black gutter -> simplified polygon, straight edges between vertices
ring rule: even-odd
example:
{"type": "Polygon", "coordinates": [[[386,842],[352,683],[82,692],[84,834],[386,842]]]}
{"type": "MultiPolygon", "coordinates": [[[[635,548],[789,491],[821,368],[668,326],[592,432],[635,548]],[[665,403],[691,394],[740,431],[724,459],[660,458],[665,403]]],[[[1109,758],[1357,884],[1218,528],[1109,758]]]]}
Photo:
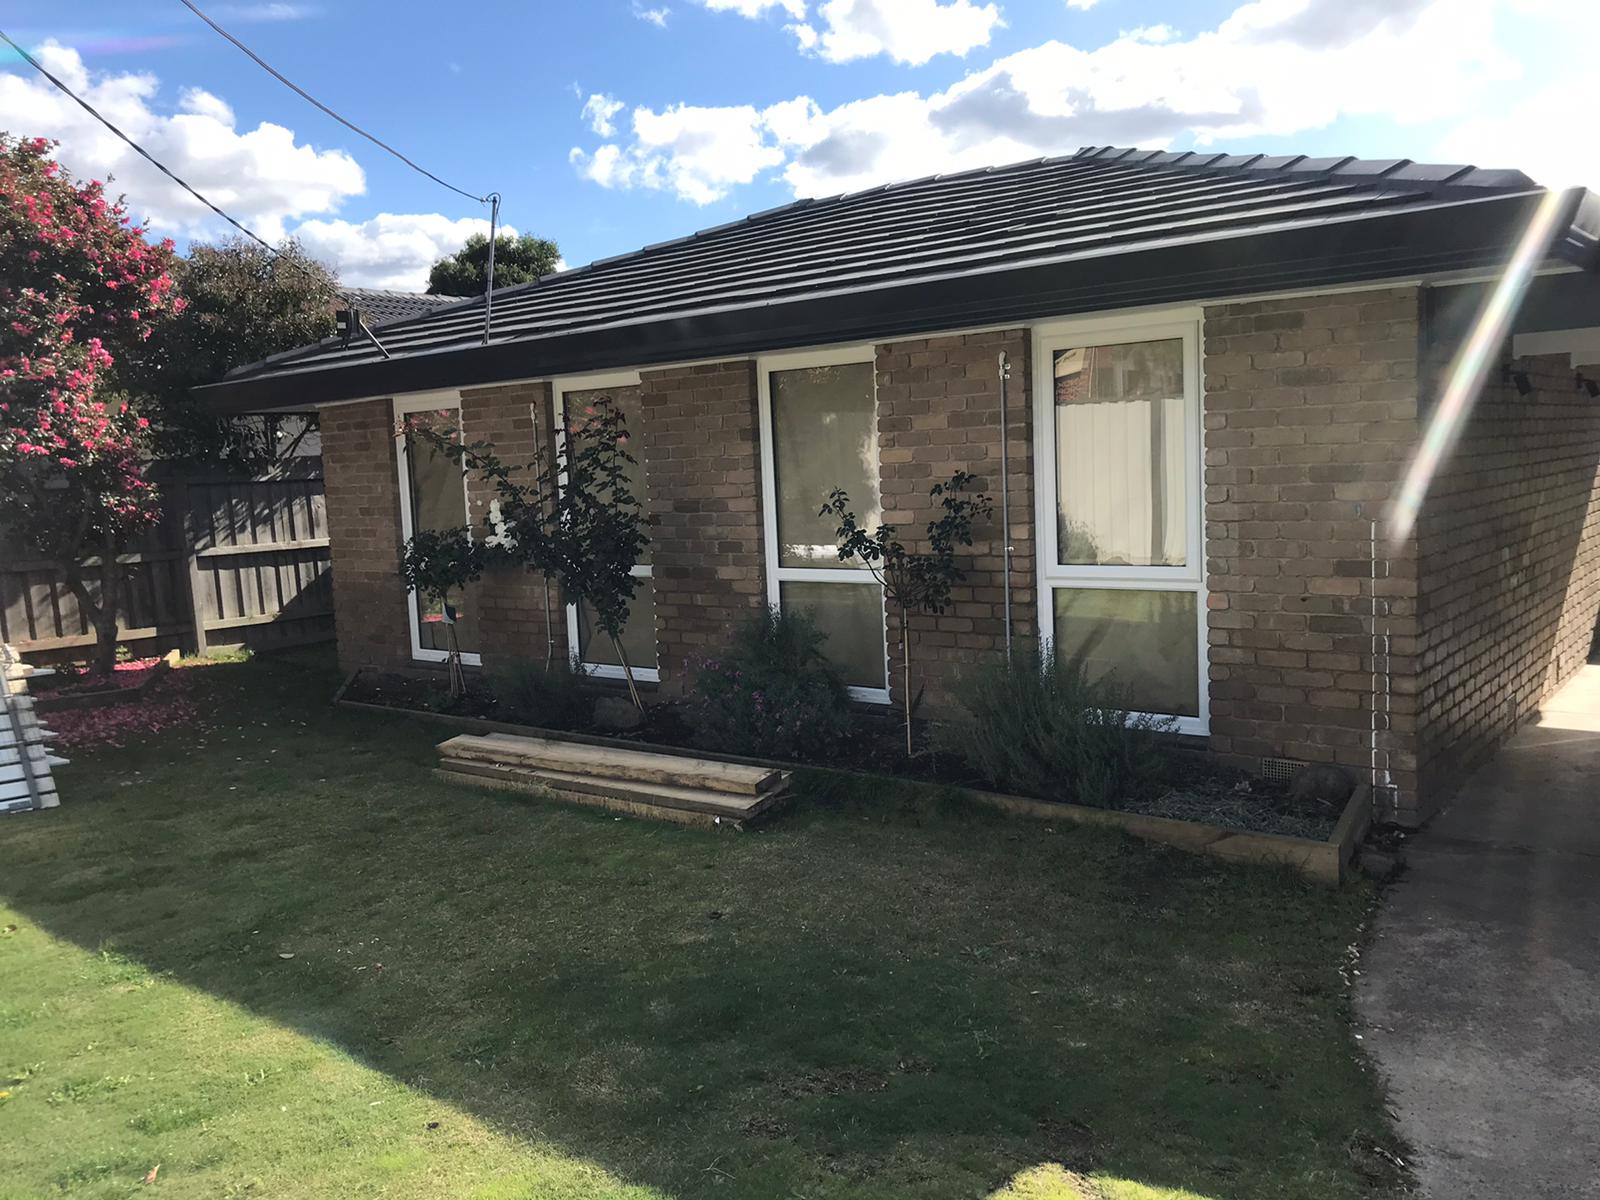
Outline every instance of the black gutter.
{"type": "MultiPolygon", "coordinates": [[[[869,341],[1125,308],[1463,271],[1501,268],[1543,195],[1533,193],[1168,245],[991,272],[959,274],[842,295],[810,297],[576,332],[564,331],[495,344],[404,355],[389,361],[228,380],[196,390],[219,414],[297,409],[349,400],[655,364],[732,357],[831,343],[869,341]]],[[[1566,200],[1557,246],[1581,250],[1585,243],[1572,221],[1592,214],[1594,198],[1575,190],[1566,200]]]]}

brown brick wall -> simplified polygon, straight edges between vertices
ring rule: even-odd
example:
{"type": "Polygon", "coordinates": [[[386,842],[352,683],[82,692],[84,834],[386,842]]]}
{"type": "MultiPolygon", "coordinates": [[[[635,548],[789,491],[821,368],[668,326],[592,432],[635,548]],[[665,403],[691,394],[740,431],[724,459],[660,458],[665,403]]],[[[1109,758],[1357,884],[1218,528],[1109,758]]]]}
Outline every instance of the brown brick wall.
{"type": "MultiPolygon", "coordinates": [[[[1371,522],[1383,519],[1417,436],[1419,291],[1406,287],[1358,293],[1217,306],[1205,312],[1205,504],[1209,614],[1212,748],[1238,765],[1253,766],[1264,756],[1341,764],[1365,781],[1371,758],[1371,522]]],[[[1387,606],[1392,645],[1392,732],[1380,736],[1402,804],[1415,800],[1417,781],[1415,749],[1416,552],[1414,541],[1388,551],[1389,565],[1375,592],[1387,606]]]]}
{"type": "Polygon", "coordinates": [[[1419,763],[1424,797],[1430,807],[1442,800],[1588,658],[1600,604],[1600,405],[1575,389],[1573,372],[1565,357],[1529,363],[1534,392],[1525,398],[1496,374],[1481,395],[1457,445],[1433,480],[1419,526],[1422,633],[1419,661],[1419,763]]]}
{"type": "MultiPolygon", "coordinates": [[[[925,526],[939,514],[938,502],[929,498],[930,487],[962,469],[976,476],[974,487],[991,495],[997,514],[976,529],[974,547],[960,552],[968,579],[954,589],[952,606],[943,615],[917,614],[911,618],[912,690],[926,687],[925,708],[936,711],[949,705],[959,673],[972,664],[1004,653],[1004,584],[1000,515],[1000,401],[997,355],[1006,350],[1012,366],[1009,392],[1013,627],[1017,636],[1030,637],[1037,633],[1032,472],[1032,413],[1029,388],[1030,342],[1025,329],[894,342],[876,348],[878,423],[884,522],[897,525],[903,541],[914,550],[926,549],[925,526]]],[[[902,692],[898,618],[892,607],[889,614],[890,689],[897,704],[902,692]]]]}
{"type": "Polygon", "coordinates": [[[680,688],[692,661],[723,646],[733,625],[765,603],[755,363],[743,360],[641,373],[641,432],[652,523],[652,553],[659,662],[663,689],[680,688]]]}
{"type": "Polygon", "coordinates": [[[335,619],[340,667],[348,672],[362,666],[399,667],[411,662],[406,594],[398,573],[401,541],[400,504],[391,403],[388,399],[326,408],[320,416],[327,516],[333,565],[335,619]]]}
{"type": "MultiPolygon", "coordinates": [[[[487,573],[473,589],[473,610],[478,620],[484,670],[521,659],[544,662],[549,646],[546,619],[547,600],[543,576],[522,569],[500,568],[487,573]]],[[[506,463],[520,465],[533,462],[537,454],[550,455],[553,445],[551,386],[547,383],[524,383],[463,391],[461,399],[462,425],[464,440],[493,442],[498,456],[506,463]]],[[[468,493],[472,525],[479,536],[495,491],[474,474],[469,474],[468,493]]],[[[568,654],[565,609],[559,589],[552,587],[548,602],[556,656],[568,654]]]]}

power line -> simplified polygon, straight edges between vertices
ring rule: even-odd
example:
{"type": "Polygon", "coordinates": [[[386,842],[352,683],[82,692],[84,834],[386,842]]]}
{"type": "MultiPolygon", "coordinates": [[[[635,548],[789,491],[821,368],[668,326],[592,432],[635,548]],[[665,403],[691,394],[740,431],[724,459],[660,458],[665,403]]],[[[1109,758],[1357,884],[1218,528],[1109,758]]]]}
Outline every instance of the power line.
{"type": "MultiPolygon", "coordinates": [[[[144,159],[204,206],[263,249],[276,260],[287,263],[318,283],[323,279],[303,264],[280,251],[211,201],[153,156],[43,65],[0,28],[0,39],[65,95],[76,103],[144,159]]],[[[357,322],[387,359],[391,356],[357,314],[357,322]]],[[[356,308],[353,299],[336,282],[335,289],[353,312],[356,308]]]]}
{"type": "Polygon", "coordinates": [[[451,184],[424,168],[402,153],[344,117],[293,82],[265,61],[248,46],[221,26],[190,0],[180,0],[183,4],[221,36],[231,43],[280,82],[330,117],[436,183],[461,196],[483,203],[491,203],[490,196],[479,196],[451,184]]]}
{"type": "Polygon", "coordinates": [[[207,208],[250,239],[274,254],[278,253],[271,245],[217,206],[159,161],[74,91],[11,38],[4,30],[0,30],[0,37],[23,59],[33,67],[59,90],[75,102],[143,158],[207,208]]]}

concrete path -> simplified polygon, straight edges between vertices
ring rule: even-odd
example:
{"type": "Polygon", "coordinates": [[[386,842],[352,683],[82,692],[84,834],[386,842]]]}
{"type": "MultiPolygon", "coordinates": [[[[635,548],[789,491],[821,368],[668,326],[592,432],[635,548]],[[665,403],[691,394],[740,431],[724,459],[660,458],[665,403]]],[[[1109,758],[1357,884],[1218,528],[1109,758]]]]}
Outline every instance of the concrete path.
{"type": "Polygon", "coordinates": [[[1450,807],[1409,844],[1407,872],[1386,898],[1357,984],[1358,1030],[1389,1084],[1402,1135],[1412,1144],[1427,1200],[1600,1198],[1600,666],[1589,666],[1547,705],[1539,724],[1526,729],[1467,785],[1450,807]]]}

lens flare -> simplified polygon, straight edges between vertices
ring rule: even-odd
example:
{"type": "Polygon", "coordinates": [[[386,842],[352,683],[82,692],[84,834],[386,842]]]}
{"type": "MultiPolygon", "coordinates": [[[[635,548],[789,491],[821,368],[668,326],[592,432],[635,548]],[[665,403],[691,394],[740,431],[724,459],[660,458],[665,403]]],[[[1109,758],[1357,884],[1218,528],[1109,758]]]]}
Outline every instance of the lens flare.
{"type": "Polygon", "coordinates": [[[1448,370],[1440,399],[1408,469],[1400,492],[1388,513],[1391,546],[1405,541],[1413,531],[1432,478],[1457,441],[1494,358],[1498,355],[1527,289],[1551,245],[1559,221],[1567,206],[1567,194],[1552,190],[1544,194],[1524,230],[1502,276],[1498,279],[1448,370]]]}

